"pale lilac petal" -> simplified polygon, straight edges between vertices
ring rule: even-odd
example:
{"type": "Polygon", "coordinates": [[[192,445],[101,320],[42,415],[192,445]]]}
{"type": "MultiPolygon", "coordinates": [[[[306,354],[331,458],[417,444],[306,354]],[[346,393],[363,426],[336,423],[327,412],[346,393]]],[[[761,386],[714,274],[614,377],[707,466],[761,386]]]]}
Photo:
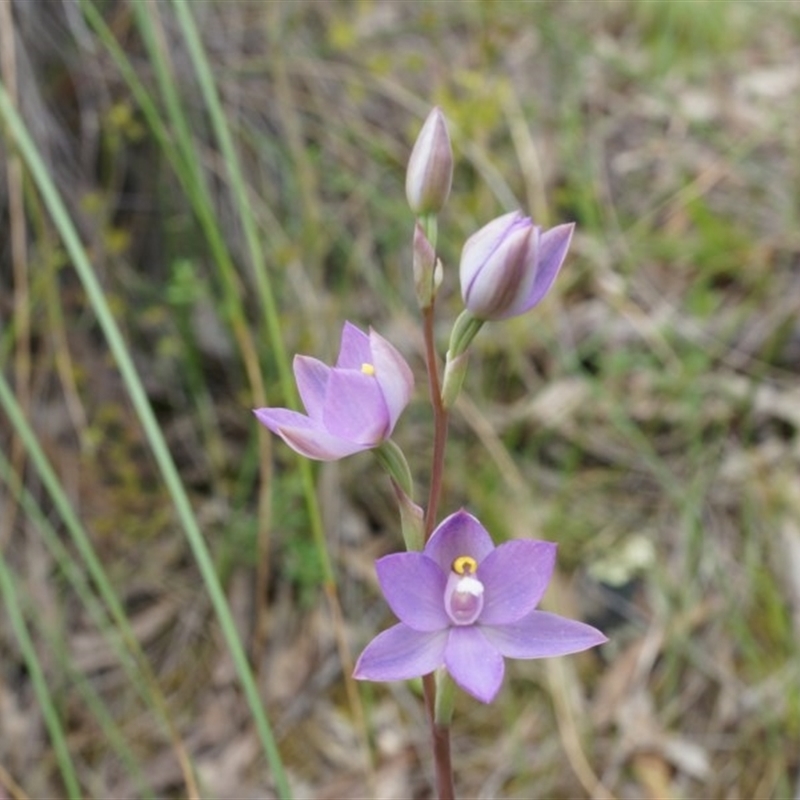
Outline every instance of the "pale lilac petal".
{"type": "Polygon", "coordinates": [[[320,430],[314,431],[295,428],[281,428],[277,433],[292,449],[310,459],[324,461],[334,461],[370,448],[370,446],[345,440],[320,430]]]}
{"type": "MultiPolygon", "coordinates": [[[[538,268],[541,239],[541,229],[537,226],[532,226],[528,229],[525,244],[524,256],[520,253],[523,264],[520,268],[519,277],[514,284],[509,281],[502,298],[505,302],[503,306],[498,303],[495,307],[500,309],[491,316],[492,320],[505,320],[523,313],[526,303],[537,287],[539,276],[538,268]]],[[[503,281],[508,281],[508,278],[504,276],[503,281]]]]}
{"type": "Polygon", "coordinates": [[[328,381],[323,413],[323,423],[326,430],[333,435],[355,442],[372,446],[377,445],[384,437],[388,428],[389,418],[383,394],[375,377],[356,370],[335,368],[331,370],[328,381]]]}
{"type": "Polygon", "coordinates": [[[354,677],[361,680],[384,681],[405,680],[431,673],[442,665],[448,637],[447,630],[432,632],[423,632],[415,631],[401,623],[377,635],[363,651],[355,666],[354,677]]]}
{"type": "Polygon", "coordinates": [[[494,548],[491,538],[485,529],[476,518],[464,510],[460,510],[443,520],[432,534],[424,549],[424,554],[435,561],[447,575],[451,571],[454,560],[461,556],[470,556],[480,563],[494,548]]]}
{"type": "Polygon", "coordinates": [[[376,569],[381,589],[390,607],[399,620],[416,631],[432,631],[444,629],[451,623],[444,607],[444,595],[447,582],[447,577],[435,562],[420,552],[408,552],[389,555],[376,561],[376,569]]]}
{"type": "Polygon", "coordinates": [[[502,656],[486,638],[478,627],[473,626],[451,627],[444,655],[444,663],[453,680],[465,691],[484,703],[491,702],[499,691],[504,675],[504,662],[502,656]]]}
{"type": "Polygon", "coordinates": [[[465,301],[472,289],[472,284],[487,261],[513,229],[529,222],[518,210],[501,216],[488,223],[467,239],[463,247],[460,262],[460,282],[462,290],[462,296],[465,301]]]}
{"type": "Polygon", "coordinates": [[[523,313],[531,309],[541,301],[551,288],[565,260],[575,226],[573,222],[554,227],[543,234],[540,239],[535,282],[530,293],[513,311],[509,316],[523,313]]]}
{"type": "Polygon", "coordinates": [[[539,233],[539,229],[531,225],[519,226],[510,232],[498,250],[477,274],[469,286],[465,303],[470,310],[484,319],[503,319],[514,315],[513,309],[520,299],[524,300],[532,291],[536,277],[536,270],[539,233]]]}
{"type": "Polygon", "coordinates": [[[295,378],[300,396],[309,417],[318,421],[322,419],[326,388],[331,368],[314,358],[306,356],[296,355],[293,364],[295,378]]]}
{"type": "Polygon", "coordinates": [[[330,434],[309,418],[295,412],[285,409],[264,408],[253,411],[259,421],[279,436],[295,451],[311,459],[327,461],[335,460],[369,448],[371,446],[352,442],[330,434]]]}
{"type": "Polygon", "coordinates": [[[584,623],[568,619],[552,613],[540,611],[533,611],[526,617],[510,625],[480,626],[481,630],[489,642],[505,657],[525,659],[560,656],[579,652],[606,642],[607,638],[598,630],[584,623]]]}
{"type": "Polygon", "coordinates": [[[371,363],[371,353],[369,343],[369,337],[363,332],[349,322],[345,322],[342,332],[340,350],[336,364],[336,368],[360,370],[364,363],[371,363]]]}
{"type": "Polygon", "coordinates": [[[281,427],[287,426],[317,430],[319,426],[307,416],[289,409],[281,408],[260,408],[253,411],[254,414],[259,421],[272,432],[278,434],[281,427]]]}
{"type": "Polygon", "coordinates": [[[527,540],[514,540],[499,545],[481,562],[477,571],[477,578],[484,584],[484,605],[478,624],[497,625],[512,623],[522,618],[536,607],[544,594],[555,566],[556,545],[550,542],[527,540]]]}
{"type": "Polygon", "coordinates": [[[373,365],[375,369],[375,376],[382,390],[389,416],[388,428],[385,435],[390,435],[399,416],[410,400],[414,385],[413,373],[402,356],[393,345],[374,331],[370,330],[369,339],[373,365]]]}

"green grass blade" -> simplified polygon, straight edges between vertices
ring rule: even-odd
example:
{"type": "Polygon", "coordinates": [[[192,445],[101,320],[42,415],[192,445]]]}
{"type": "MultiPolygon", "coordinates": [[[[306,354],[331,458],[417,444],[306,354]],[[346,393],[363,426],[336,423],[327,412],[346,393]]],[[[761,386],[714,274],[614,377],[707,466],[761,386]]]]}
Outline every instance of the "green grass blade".
{"type": "Polygon", "coordinates": [[[48,687],[46,678],[27,627],[21,607],[17,588],[4,554],[0,550],[0,591],[2,595],[4,607],[19,644],[47,730],[50,736],[55,754],[69,799],[82,797],[79,784],[68,748],[65,733],[48,687]]]}
{"type": "MultiPolygon", "coordinates": [[[[288,404],[296,405],[296,392],[280,328],[279,315],[264,259],[264,255],[236,148],[234,144],[227,118],[222,107],[214,78],[187,0],[173,0],[173,5],[191,57],[216,138],[228,173],[229,180],[247,243],[252,269],[255,277],[284,396],[288,404]]],[[[329,554],[314,484],[312,468],[307,459],[301,457],[297,460],[315,548],[323,573],[326,595],[334,621],[340,657],[345,674],[346,686],[353,713],[361,728],[365,765],[369,770],[369,753],[364,713],[352,676],[352,660],[341,626],[341,613],[337,596],[335,575],[329,554]]]]}
{"type": "MultiPolygon", "coordinates": [[[[132,5],[139,30],[143,38],[163,96],[176,143],[166,151],[181,182],[186,196],[191,203],[208,243],[222,287],[221,309],[232,329],[244,363],[253,396],[258,404],[265,404],[265,392],[259,364],[258,353],[250,333],[241,295],[239,277],[219,226],[210,192],[201,167],[202,160],[194,145],[188,120],[183,112],[167,58],[158,22],[158,6],[140,2],[132,5]]],[[[162,122],[151,114],[148,118],[155,131],[164,129],[162,122]]]]}
{"type": "MultiPolygon", "coordinates": [[[[71,556],[34,498],[25,488],[5,455],[0,450],[0,478],[8,487],[11,494],[39,533],[51,556],[82,602],[92,620],[116,654],[127,675],[142,697],[148,699],[148,691],[135,665],[124,649],[124,645],[100,603],[94,595],[84,572],[71,556]]],[[[75,685],[98,722],[105,737],[126,765],[142,796],[147,800],[154,800],[153,792],[147,785],[141,767],[133,755],[127,742],[103,701],[83,675],[66,663],[65,667],[68,672],[69,681],[75,685]]],[[[57,651],[66,652],[62,636],[61,641],[53,648],[57,651]]],[[[49,631],[50,638],[55,638],[55,634],[49,631]]]]}
{"type": "MultiPolygon", "coordinates": [[[[135,684],[146,687],[149,700],[157,709],[161,719],[169,731],[175,747],[183,748],[168,717],[165,701],[158,688],[158,684],[135,636],[122,605],[95,552],[88,535],[74,511],[67,496],[16,400],[1,370],[0,372],[0,404],[22,442],[75,546],[87,567],[88,571],[107,607],[119,635],[125,643],[127,650],[115,647],[122,663],[128,673],[135,675],[138,668],[144,677],[144,682],[135,679],[135,684]]],[[[102,630],[109,628],[102,620],[102,612],[98,613],[88,594],[83,593],[84,602],[102,630]]],[[[0,113],[2,113],[5,96],[0,86],[0,113]]]]}
{"type": "MultiPolygon", "coordinates": [[[[224,160],[248,246],[251,264],[256,280],[282,388],[282,393],[289,406],[296,406],[296,392],[280,329],[279,314],[264,261],[264,257],[239,160],[225,115],[221,105],[212,73],[195,24],[186,0],[174,0],[174,6],[197,74],[198,80],[224,160]]],[[[301,472],[303,490],[315,542],[326,582],[335,586],[335,577],[327,550],[321,516],[316,496],[311,465],[306,459],[300,458],[297,463],[301,472]]]]}
{"type": "Polygon", "coordinates": [[[290,797],[290,791],[279,753],[228,604],[216,573],[210,553],[204,540],[184,487],[123,338],[69,215],[36,148],[4,89],[0,86],[0,113],[13,137],[67,249],[103,331],[173,502],[218,618],[221,629],[252,712],[264,752],[273,772],[273,777],[281,797],[290,797]]]}
{"type": "Polygon", "coordinates": [[[278,369],[283,395],[287,402],[292,402],[296,395],[290,367],[283,342],[278,311],[273,291],[265,265],[264,256],[239,160],[225,115],[220,102],[215,82],[188,3],[184,0],[173,0],[173,5],[196,72],[199,84],[224,161],[248,248],[252,269],[265,315],[273,353],[278,369]]]}

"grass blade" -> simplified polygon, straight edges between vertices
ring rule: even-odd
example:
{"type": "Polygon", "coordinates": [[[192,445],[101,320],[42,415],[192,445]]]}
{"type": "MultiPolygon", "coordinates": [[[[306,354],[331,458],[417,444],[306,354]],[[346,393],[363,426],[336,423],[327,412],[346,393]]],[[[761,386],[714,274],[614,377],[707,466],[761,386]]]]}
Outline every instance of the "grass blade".
{"type": "Polygon", "coordinates": [[[13,107],[4,88],[0,86],[0,112],[14,139],[70,256],[101,326],[171,497],[216,613],[222,632],[253,715],[263,749],[272,771],[281,798],[291,797],[288,783],[277,747],[229,607],[188,497],[131,357],[70,217],[24,124],[13,107]]]}
{"type": "Polygon", "coordinates": [[[18,591],[4,553],[0,552],[0,591],[5,609],[19,644],[44,721],[51,739],[56,757],[69,799],[80,798],[82,794],[66,741],[66,736],[47,684],[44,672],[28,630],[19,600],[18,591]]]}

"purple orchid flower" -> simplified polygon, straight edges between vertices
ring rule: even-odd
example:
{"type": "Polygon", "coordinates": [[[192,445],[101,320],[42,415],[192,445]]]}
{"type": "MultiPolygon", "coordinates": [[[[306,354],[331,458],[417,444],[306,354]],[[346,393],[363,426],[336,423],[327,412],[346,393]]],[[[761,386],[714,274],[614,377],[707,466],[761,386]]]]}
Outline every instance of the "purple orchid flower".
{"type": "Polygon", "coordinates": [[[354,671],[354,678],[378,681],[404,680],[428,674],[444,665],[456,684],[482,702],[492,702],[504,677],[504,657],[526,659],[559,656],[578,652],[608,641],[602,633],[591,626],[547,612],[535,610],[546,589],[554,569],[556,545],[546,541],[514,540],[495,547],[487,531],[474,516],[462,510],[445,519],[433,532],[423,551],[391,554],[376,561],[378,579],[386,600],[401,622],[378,635],[361,654],[354,671]]]}
{"type": "Polygon", "coordinates": [[[388,341],[370,329],[369,336],[347,321],[343,328],[339,355],[335,367],[330,367],[311,357],[296,355],[293,365],[299,393],[308,415],[283,408],[262,408],[254,411],[256,418],[297,452],[311,459],[329,461],[378,446],[391,435],[398,418],[410,399],[414,383],[411,369],[398,351],[388,341]]]}
{"type": "Polygon", "coordinates": [[[519,212],[511,212],[493,220],[470,237],[464,245],[460,262],[460,281],[464,304],[474,317],[483,320],[502,320],[523,314],[539,303],[550,289],[564,261],[574,229],[574,223],[562,224],[544,232],[519,212]]]}

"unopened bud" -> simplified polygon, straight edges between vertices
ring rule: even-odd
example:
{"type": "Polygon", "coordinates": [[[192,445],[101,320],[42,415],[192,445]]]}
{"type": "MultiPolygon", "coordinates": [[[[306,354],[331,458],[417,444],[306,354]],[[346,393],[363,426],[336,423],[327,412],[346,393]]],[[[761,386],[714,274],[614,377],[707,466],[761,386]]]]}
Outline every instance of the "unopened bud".
{"type": "Polygon", "coordinates": [[[420,551],[424,548],[425,537],[424,514],[422,508],[418,505],[392,480],[392,484],[398,503],[401,519],[401,529],[407,551],[420,551]]]}
{"type": "Polygon", "coordinates": [[[406,177],[406,193],[408,202],[413,212],[419,216],[438,213],[447,201],[451,187],[453,170],[453,156],[448,132],[444,116],[439,108],[435,107],[428,116],[417,138],[409,160],[406,177]]]}
{"type": "Polygon", "coordinates": [[[502,320],[525,313],[541,301],[551,287],[564,261],[575,224],[566,224],[544,231],[517,211],[496,218],[470,237],[463,247],[460,265],[460,276],[462,295],[466,308],[477,318],[484,320],[502,320]]]}
{"type": "Polygon", "coordinates": [[[441,389],[441,399],[443,407],[448,410],[452,408],[461,390],[467,370],[469,353],[466,351],[454,357],[450,351],[447,351],[446,360],[441,389]]]}

